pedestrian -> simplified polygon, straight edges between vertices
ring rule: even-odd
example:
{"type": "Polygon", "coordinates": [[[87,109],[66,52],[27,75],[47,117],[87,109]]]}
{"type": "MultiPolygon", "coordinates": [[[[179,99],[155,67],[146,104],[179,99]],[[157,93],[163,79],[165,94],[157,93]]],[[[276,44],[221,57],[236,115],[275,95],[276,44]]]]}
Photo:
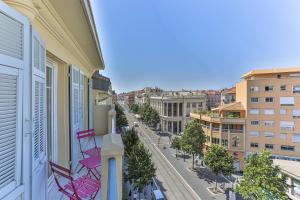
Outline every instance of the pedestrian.
{"type": "Polygon", "coordinates": [[[173,135],[169,134],[169,144],[171,144],[171,140],[172,136],[173,135]]]}

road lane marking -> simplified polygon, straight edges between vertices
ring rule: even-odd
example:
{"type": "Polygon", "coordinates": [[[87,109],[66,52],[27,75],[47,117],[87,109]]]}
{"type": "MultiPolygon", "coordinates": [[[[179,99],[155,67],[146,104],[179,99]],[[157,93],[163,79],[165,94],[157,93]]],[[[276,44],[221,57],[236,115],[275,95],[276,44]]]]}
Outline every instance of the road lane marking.
{"type": "MultiPolygon", "coordinates": [[[[170,162],[160,150],[156,145],[153,145],[155,148],[163,157],[167,162],[173,169],[186,185],[194,194],[197,198],[198,197],[199,200],[201,200],[201,198],[199,196],[194,190],[186,181],[182,176],[177,170],[170,162]]],[[[151,140],[149,136],[147,134],[143,134],[147,137],[148,137],[149,140],[151,140]]]]}

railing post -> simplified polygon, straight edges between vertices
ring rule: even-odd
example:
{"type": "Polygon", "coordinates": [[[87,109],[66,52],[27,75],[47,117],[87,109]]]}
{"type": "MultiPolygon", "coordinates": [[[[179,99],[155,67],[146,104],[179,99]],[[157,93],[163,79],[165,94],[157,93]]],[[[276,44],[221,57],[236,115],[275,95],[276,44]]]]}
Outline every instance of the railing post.
{"type": "Polygon", "coordinates": [[[108,129],[110,133],[116,133],[116,116],[115,105],[113,104],[112,103],[111,108],[108,113],[108,129]]]}

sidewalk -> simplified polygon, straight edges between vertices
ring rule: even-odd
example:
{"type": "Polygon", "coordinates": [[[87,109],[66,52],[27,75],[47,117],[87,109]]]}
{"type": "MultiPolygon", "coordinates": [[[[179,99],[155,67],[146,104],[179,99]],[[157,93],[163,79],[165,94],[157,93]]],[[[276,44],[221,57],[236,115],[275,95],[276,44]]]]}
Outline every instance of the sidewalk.
{"type": "Polygon", "coordinates": [[[170,149],[169,138],[168,136],[163,136],[159,139],[158,135],[152,132],[151,136],[148,131],[148,134],[153,140],[165,156],[185,179],[186,179],[191,186],[197,193],[201,194],[205,193],[213,199],[229,199],[229,190],[231,190],[233,183],[226,178],[221,176],[216,176],[207,169],[207,168],[200,165],[200,160],[197,165],[195,157],[195,166],[194,164],[195,169],[191,171],[192,161],[192,156],[186,154],[185,156],[186,158],[184,163],[183,152],[178,152],[178,157],[175,156],[176,150],[171,148],[170,149]],[[220,194],[216,195],[209,192],[206,188],[215,186],[215,182],[216,178],[218,182],[218,186],[224,183],[224,188],[225,194],[220,194]],[[199,187],[200,184],[203,187],[199,187]]]}

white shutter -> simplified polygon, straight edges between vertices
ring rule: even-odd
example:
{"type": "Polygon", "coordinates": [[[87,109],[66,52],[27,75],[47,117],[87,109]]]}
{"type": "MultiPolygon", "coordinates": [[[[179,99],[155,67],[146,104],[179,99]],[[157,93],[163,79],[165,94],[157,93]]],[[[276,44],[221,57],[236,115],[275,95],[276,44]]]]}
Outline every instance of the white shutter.
{"type": "MultiPolygon", "coordinates": [[[[12,182],[14,182],[15,178],[16,162],[15,164],[16,156],[17,122],[17,112],[18,114],[17,105],[17,75],[12,75],[4,74],[0,71],[0,189],[12,182]]],[[[2,72],[2,68],[0,67],[0,68],[2,72]]]]}
{"type": "Polygon", "coordinates": [[[22,152],[22,148],[25,144],[22,145],[23,134],[22,130],[23,111],[23,83],[24,69],[28,68],[28,59],[26,56],[29,50],[29,23],[26,17],[25,17],[7,5],[2,1],[0,1],[0,199],[4,199],[7,194],[13,193],[17,196],[20,195],[19,197],[24,193],[24,189],[20,188],[21,181],[26,182],[27,174],[24,174],[21,180],[22,152]],[[17,187],[20,190],[16,191],[17,187]]]}
{"type": "Polygon", "coordinates": [[[36,32],[32,28],[32,122],[33,122],[32,126],[33,130],[32,141],[32,158],[33,166],[32,170],[35,170],[36,167],[46,159],[46,115],[46,90],[45,77],[46,55],[45,46],[40,38],[36,32]]]}
{"type": "Polygon", "coordinates": [[[280,97],[280,105],[294,105],[294,97],[280,97]]]}
{"type": "Polygon", "coordinates": [[[88,101],[89,105],[89,111],[88,109],[89,113],[88,111],[89,119],[89,129],[93,128],[93,81],[91,77],[89,80],[89,103],[88,101]]]}
{"type": "Polygon", "coordinates": [[[274,109],[265,109],[264,112],[265,115],[274,115],[274,109]]]}
{"type": "Polygon", "coordinates": [[[292,141],[296,143],[300,143],[300,134],[293,134],[292,141]]]}
{"type": "Polygon", "coordinates": [[[70,95],[70,103],[71,121],[70,119],[71,127],[70,133],[71,147],[71,166],[74,171],[78,163],[80,154],[79,146],[76,135],[77,133],[80,129],[80,118],[79,114],[80,110],[80,70],[78,69],[74,66],[70,66],[70,95]]]}
{"type": "Polygon", "coordinates": [[[80,72],[79,81],[79,126],[80,130],[83,130],[84,128],[84,76],[82,72],[80,72]]]}

